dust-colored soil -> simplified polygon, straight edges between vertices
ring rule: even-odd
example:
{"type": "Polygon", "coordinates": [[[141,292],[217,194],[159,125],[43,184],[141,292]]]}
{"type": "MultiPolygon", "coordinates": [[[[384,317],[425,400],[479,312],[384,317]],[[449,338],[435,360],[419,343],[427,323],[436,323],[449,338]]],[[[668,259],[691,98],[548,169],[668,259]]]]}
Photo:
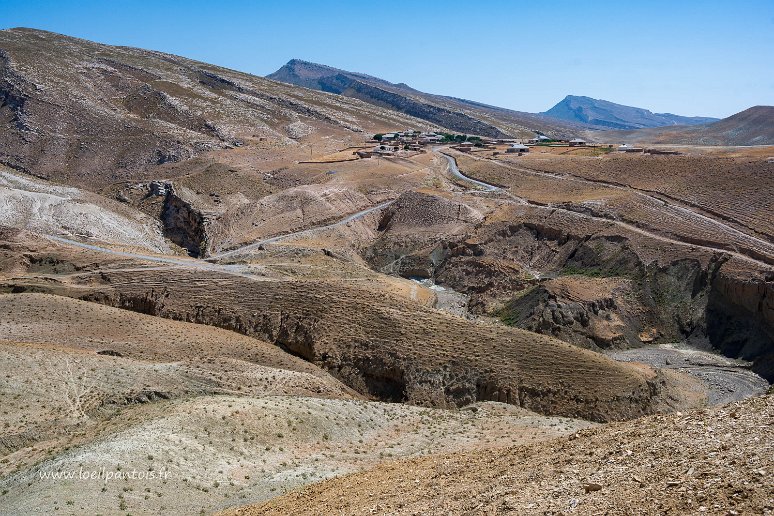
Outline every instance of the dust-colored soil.
{"type": "Polygon", "coordinates": [[[774,397],[764,396],[705,411],[651,417],[579,432],[573,436],[531,446],[429,457],[383,465],[367,472],[323,482],[256,506],[232,511],[226,514],[256,515],[325,513],[330,514],[447,514],[451,513],[578,514],[768,514],[774,511],[774,488],[771,479],[774,457],[771,452],[774,441],[774,397]]]}
{"type": "MultiPolygon", "coordinates": [[[[378,466],[364,481],[343,479],[330,497],[319,488],[271,507],[292,512],[539,512],[710,511],[764,512],[770,508],[771,414],[770,397],[691,416],[648,417],[756,396],[774,376],[774,250],[769,150],[680,148],[687,156],[622,156],[597,148],[536,148],[522,157],[490,148],[464,153],[427,147],[423,153],[344,161],[375,132],[444,129],[391,109],[152,51],[102,45],[39,31],[15,29],[0,32],[0,155],[0,232],[0,513],[191,513],[261,502],[297,487],[378,466]],[[41,472],[112,471],[168,472],[162,481],[137,478],[112,482],[41,478],[41,472]],[[592,427],[578,418],[600,422],[645,418],[536,447],[512,448],[592,427]],[[675,341],[730,357],[658,347],[675,341]],[[386,461],[427,455],[416,462],[384,465],[386,461]]],[[[474,115],[498,132],[525,135],[544,119],[435,97],[429,102],[454,119],[474,115]]]]}
{"type": "MultiPolygon", "coordinates": [[[[735,251],[767,264],[774,264],[774,242],[768,206],[770,201],[757,186],[770,179],[756,180],[754,176],[764,173],[743,168],[733,188],[740,189],[737,195],[728,195],[728,190],[713,182],[713,177],[699,179],[698,174],[705,174],[701,163],[689,163],[693,170],[668,183],[675,185],[668,187],[655,185],[667,172],[673,170],[670,159],[681,159],[674,168],[679,169],[683,161],[697,158],[662,156],[600,158],[550,158],[554,161],[532,160],[514,162],[515,158],[506,158],[506,162],[461,155],[456,156],[461,171],[478,179],[508,187],[509,191],[531,203],[557,209],[579,212],[600,219],[618,221],[662,237],[724,251],[735,251]],[[575,169],[587,164],[590,169],[599,164],[611,164],[601,172],[608,180],[591,181],[573,176],[575,169]],[[649,187],[643,187],[633,179],[636,188],[626,184],[626,177],[640,167],[639,177],[648,177],[649,187]],[[701,190],[716,193],[714,198],[703,200],[696,210],[689,209],[702,197],[701,190]],[[742,207],[723,207],[730,202],[738,202],[742,207]],[[649,189],[669,192],[651,194],[649,189]]],[[[734,164],[724,165],[715,158],[716,181],[728,181],[728,172],[735,173],[734,164]]],[[[766,164],[756,163],[757,170],[766,164]]]]}
{"type": "MultiPolygon", "coordinates": [[[[302,160],[311,153],[301,144],[336,139],[346,141],[339,149],[363,142],[363,133],[407,126],[430,130],[437,126],[407,115],[351,99],[298,88],[259,77],[176,56],[126,47],[115,47],[32,29],[11,29],[0,32],[0,69],[10,100],[5,106],[1,119],[8,124],[7,137],[0,141],[5,163],[36,175],[97,190],[117,181],[169,177],[155,171],[157,165],[180,162],[205,153],[256,144],[302,160]]],[[[314,153],[327,154],[338,149],[319,146],[314,153]]]]}
{"type": "Polygon", "coordinates": [[[323,371],[265,342],[217,328],[167,320],[67,298],[42,294],[0,294],[0,368],[2,375],[0,394],[4,400],[1,418],[0,448],[5,456],[0,471],[6,473],[30,464],[69,445],[92,437],[88,434],[102,423],[118,417],[131,405],[209,394],[252,396],[279,394],[328,397],[348,399],[359,396],[323,371]]]}
{"type": "Polygon", "coordinates": [[[330,371],[359,392],[394,401],[409,401],[441,406],[484,400],[503,401],[545,413],[605,420],[629,417],[700,401],[683,393],[685,377],[663,375],[648,368],[625,365],[551,338],[516,329],[470,321],[427,308],[372,287],[369,282],[252,280],[246,277],[175,268],[166,270],[149,270],[140,275],[132,271],[112,271],[58,278],[56,282],[12,282],[17,287],[47,290],[166,317],[229,328],[276,343],[330,371]]]}
{"type": "Polygon", "coordinates": [[[177,514],[208,513],[236,505],[263,501],[296,487],[357,471],[400,457],[413,457],[457,450],[475,450],[540,441],[591,427],[584,421],[540,416],[514,407],[495,403],[476,404],[458,412],[393,404],[290,396],[201,396],[184,400],[163,401],[131,407],[105,424],[80,423],[90,428],[90,435],[64,452],[0,479],[4,510],[15,514],[55,512],[65,514],[102,513],[177,514]],[[155,472],[157,477],[89,480],[45,477],[52,472],[98,472],[104,469],[112,473],[155,472]]]}
{"type": "Polygon", "coordinates": [[[147,252],[170,253],[173,247],[163,238],[160,222],[116,202],[83,190],[49,183],[0,166],[0,225],[5,226],[23,228],[41,233],[72,237],[90,238],[117,245],[142,249],[147,252]]]}
{"type": "MultiPolygon", "coordinates": [[[[774,189],[774,165],[759,157],[727,157],[622,155],[614,153],[602,159],[534,159],[517,162],[527,167],[550,172],[570,174],[596,181],[625,185],[638,190],[688,205],[728,223],[774,240],[774,226],[770,214],[773,208],[771,196],[766,193],[774,189]]],[[[768,148],[769,155],[774,148],[768,148]]]]}

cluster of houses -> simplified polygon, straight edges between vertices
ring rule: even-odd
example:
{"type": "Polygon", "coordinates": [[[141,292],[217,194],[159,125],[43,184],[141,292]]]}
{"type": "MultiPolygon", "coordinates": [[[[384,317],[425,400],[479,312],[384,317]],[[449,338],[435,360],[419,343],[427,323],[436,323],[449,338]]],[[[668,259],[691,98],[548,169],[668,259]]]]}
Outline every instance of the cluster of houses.
{"type": "MultiPolygon", "coordinates": [[[[529,152],[531,146],[550,143],[561,146],[567,145],[571,147],[582,146],[586,146],[587,142],[579,138],[568,140],[559,140],[551,139],[543,135],[539,135],[525,141],[509,139],[487,140],[482,140],[484,148],[494,148],[495,145],[510,144],[506,149],[506,153],[516,153],[520,155],[529,152]]],[[[458,150],[465,152],[469,152],[477,145],[465,142],[454,147],[458,150]]]]}
{"type": "Polygon", "coordinates": [[[421,152],[426,145],[439,144],[445,140],[445,136],[430,132],[409,131],[387,133],[374,135],[374,137],[365,143],[376,145],[371,149],[358,150],[356,154],[361,157],[382,156],[391,156],[395,153],[402,150],[406,151],[421,152]]]}
{"type": "MultiPolygon", "coordinates": [[[[424,147],[443,143],[452,143],[452,148],[462,152],[471,152],[475,149],[494,149],[498,146],[507,145],[506,153],[515,153],[520,155],[529,152],[531,147],[537,145],[580,147],[592,145],[580,138],[568,139],[556,139],[540,134],[527,140],[503,138],[499,139],[474,137],[465,139],[466,141],[449,142],[448,136],[431,132],[424,132],[408,130],[375,135],[365,143],[375,145],[371,148],[359,150],[354,153],[363,158],[375,156],[392,156],[401,151],[416,152],[422,152],[424,147]]],[[[616,149],[622,152],[644,152],[642,148],[633,147],[623,144],[616,149]]]]}

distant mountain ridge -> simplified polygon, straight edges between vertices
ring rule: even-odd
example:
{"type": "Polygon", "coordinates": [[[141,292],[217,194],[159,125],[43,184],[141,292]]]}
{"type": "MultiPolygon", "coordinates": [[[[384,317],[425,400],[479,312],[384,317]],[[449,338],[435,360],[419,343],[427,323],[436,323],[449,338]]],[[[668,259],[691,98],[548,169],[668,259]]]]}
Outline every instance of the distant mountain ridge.
{"type": "Polygon", "coordinates": [[[347,72],[325,65],[297,59],[291,59],[288,63],[272,74],[266,77],[270,79],[305,87],[312,89],[320,89],[320,86],[326,83],[325,79],[329,77],[344,74],[353,77],[359,78],[365,81],[377,83],[385,87],[397,89],[415,93],[420,93],[404,83],[399,83],[395,84],[379,78],[360,73],[352,72],[347,72]]]}
{"type": "Polygon", "coordinates": [[[560,120],[538,114],[515,111],[468,100],[422,92],[402,83],[394,83],[365,74],[347,71],[298,59],[292,59],[278,70],[266,77],[269,79],[358,99],[380,107],[398,111],[459,132],[499,138],[506,137],[524,137],[533,135],[537,131],[557,137],[576,137],[580,130],[594,128],[585,124],[560,120]]]}
{"type": "MultiPolygon", "coordinates": [[[[601,134],[609,141],[618,141],[631,143],[650,144],[716,145],[742,146],[757,145],[774,145],[774,106],[755,106],[723,119],[709,124],[690,126],[676,126],[620,131],[609,131],[601,134]]],[[[601,136],[588,134],[590,138],[601,136]]]]}
{"type": "Polygon", "coordinates": [[[564,99],[542,114],[560,120],[594,125],[612,129],[619,129],[624,130],[683,125],[700,125],[715,122],[720,119],[708,117],[689,117],[665,113],[654,113],[646,109],[618,104],[603,100],[582,96],[567,95],[564,99]]]}

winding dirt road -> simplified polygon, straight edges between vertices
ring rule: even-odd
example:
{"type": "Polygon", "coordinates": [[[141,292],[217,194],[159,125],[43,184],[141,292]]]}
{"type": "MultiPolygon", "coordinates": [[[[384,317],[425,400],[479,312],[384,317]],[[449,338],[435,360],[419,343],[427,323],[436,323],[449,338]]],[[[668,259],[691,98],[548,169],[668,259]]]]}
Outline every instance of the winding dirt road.
{"type": "Polygon", "coordinates": [[[320,226],[263,239],[240,247],[235,249],[215,254],[205,259],[208,260],[217,260],[251,251],[263,245],[268,244],[275,243],[292,237],[311,234],[318,231],[334,228],[338,226],[345,225],[351,222],[359,219],[369,214],[382,209],[392,204],[395,200],[391,200],[369,208],[360,211],[350,215],[343,219],[331,224],[320,226]]]}
{"type": "MultiPolygon", "coordinates": [[[[503,188],[470,177],[460,172],[456,163],[452,156],[438,152],[448,160],[452,174],[462,179],[487,188],[488,192],[503,192],[510,198],[521,204],[527,204],[535,208],[566,213],[576,216],[586,217],[618,226],[647,237],[671,244],[694,248],[701,248],[713,252],[730,255],[760,267],[770,268],[774,261],[770,262],[752,257],[740,252],[706,244],[687,242],[665,236],[624,221],[583,213],[553,205],[545,205],[514,195],[503,188]]],[[[740,231],[719,221],[694,212],[688,208],[680,207],[686,215],[708,220],[717,225],[719,230],[742,235],[772,249],[772,256],[774,256],[774,245],[740,231]]],[[[513,167],[491,159],[471,156],[471,158],[489,162],[514,171],[550,177],[554,179],[575,180],[594,184],[594,182],[572,176],[568,178],[560,175],[536,171],[519,167],[513,167]]],[[[632,193],[652,198],[652,197],[631,188],[632,193]]],[[[619,188],[630,190],[624,186],[620,186],[619,188]]]]}

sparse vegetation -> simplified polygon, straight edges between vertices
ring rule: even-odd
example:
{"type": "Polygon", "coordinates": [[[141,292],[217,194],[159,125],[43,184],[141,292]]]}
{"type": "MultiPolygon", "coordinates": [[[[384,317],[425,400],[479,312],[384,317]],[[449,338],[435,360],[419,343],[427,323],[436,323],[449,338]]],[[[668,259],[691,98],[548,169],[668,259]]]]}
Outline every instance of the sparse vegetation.
{"type": "Polygon", "coordinates": [[[526,135],[528,122],[558,137],[565,133],[534,118],[488,110],[484,118],[474,105],[410,105],[426,119],[351,99],[320,93],[173,56],[16,29],[0,32],[1,119],[12,121],[0,143],[6,166],[0,169],[0,255],[0,513],[207,513],[277,497],[333,477],[372,470],[325,506],[313,506],[318,487],[304,493],[301,512],[347,512],[350,498],[368,512],[595,512],[617,507],[613,488],[645,495],[669,501],[650,512],[724,512],[744,507],[771,468],[763,449],[770,399],[697,413],[720,392],[732,399],[765,391],[752,371],[769,374],[772,294],[771,183],[757,149],[735,149],[736,158],[608,154],[609,148],[537,145],[518,157],[503,151],[505,141],[526,135]],[[633,362],[589,351],[666,343],[688,338],[755,360],[723,369],[735,382],[721,383],[703,363],[633,362]],[[110,481],[41,480],[39,472],[102,471],[118,476],[110,481]],[[460,177],[439,150],[437,134],[468,177],[460,177]],[[647,447],[643,435],[658,428],[671,438],[647,447]],[[579,418],[601,422],[641,418],[605,427],[579,418]],[[698,452],[681,439],[693,431],[698,452]],[[431,506],[421,505],[426,493],[436,493],[431,506]],[[711,492],[723,505],[708,506],[711,492]],[[388,152],[374,160],[375,146],[388,152]]]}

